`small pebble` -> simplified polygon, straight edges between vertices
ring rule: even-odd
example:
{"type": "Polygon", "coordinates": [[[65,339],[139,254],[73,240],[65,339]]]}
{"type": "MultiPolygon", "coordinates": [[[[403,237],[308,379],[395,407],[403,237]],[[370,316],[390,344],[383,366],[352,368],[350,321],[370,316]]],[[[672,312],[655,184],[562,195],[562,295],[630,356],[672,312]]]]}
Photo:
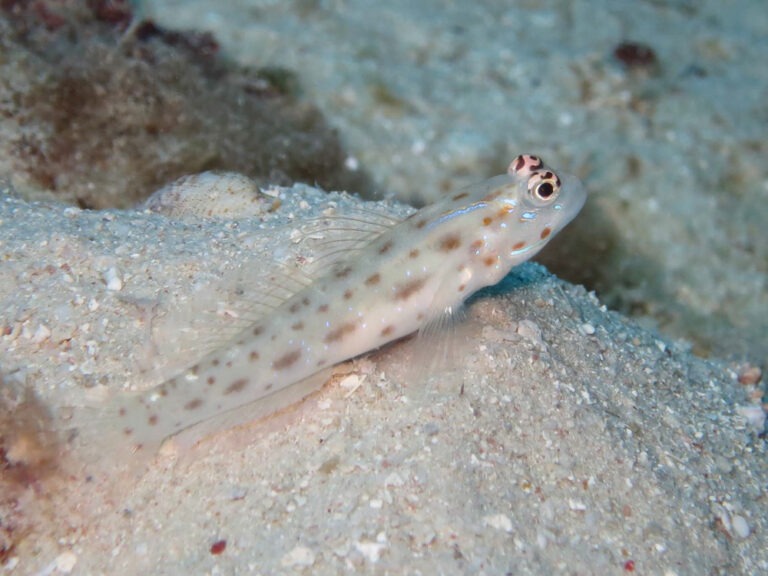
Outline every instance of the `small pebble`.
{"type": "Polygon", "coordinates": [[[355,543],[355,547],[369,562],[373,564],[378,562],[381,553],[386,547],[384,542],[359,541],[355,543]]]}
{"type": "Polygon", "coordinates": [[[403,486],[405,483],[402,477],[398,473],[394,472],[387,476],[384,482],[385,486],[403,486]]]}
{"type": "Polygon", "coordinates": [[[742,539],[746,539],[750,535],[751,531],[749,526],[745,518],[739,515],[737,515],[732,518],[732,524],[733,530],[738,537],[742,539]]]}
{"type": "Polygon", "coordinates": [[[43,569],[37,572],[37,576],[48,576],[59,573],[64,574],[70,574],[74,568],[79,558],[74,553],[67,551],[56,557],[56,559],[43,569]]]}
{"type": "Polygon", "coordinates": [[[589,323],[585,323],[581,325],[581,332],[585,335],[592,335],[594,334],[596,330],[594,326],[589,323]]]}
{"type": "Polygon", "coordinates": [[[227,545],[227,540],[218,540],[211,545],[210,550],[211,555],[218,555],[222,554],[225,550],[227,545]]]}
{"type": "Polygon", "coordinates": [[[574,511],[585,511],[587,508],[585,504],[579,501],[574,501],[576,500],[569,499],[569,508],[574,511]]]}
{"type": "Polygon", "coordinates": [[[304,546],[296,546],[289,552],[282,557],[281,562],[281,566],[288,568],[296,566],[310,566],[314,564],[315,560],[315,553],[310,549],[304,546]]]}
{"type": "Polygon", "coordinates": [[[352,156],[348,156],[344,162],[346,168],[351,171],[357,171],[360,167],[359,161],[356,157],[352,156]]]}
{"type": "Polygon", "coordinates": [[[758,405],[750,405],[748,406],[740,406],[736,407],[736,412],[746,420],[747,425],[757,433],[762,433],[764,430],[766,419],[766,413],[762,406],[758,405]]]}
{"type": "Polygon", "coordinates": [[[227,496],[229,500],[236,501],[243,500],[248,493],[248,489],[243,486],[233,486],[229,491],[227,496]]]}
{"type": "Polygon", "coordinates": [[[509,517],[504,514],[496,514],[492,515],[486,516],[482,519],[484,524],[493,528],[509,533],[513,531],[512,523],[509,517]]]}
{"type": "Polygon", "coordinates": [[[339,384],[339,386],[347,390],[354,390],[360,386],[360,377],[356,374],[350,374],[343,379],[339,384]]]}
{"type": "Polygon", "coordinates": [[[57,557],[56,561],[57,569],[61,572],[65,574],[71,573],[78,561],[78,557],[73,553],[68,551],[63,553],[57,557]]]}
{"type": "Polygon", "coordinates": [[[45,325],[41,324],[38,327],[32,337],[32,343],[39,344],[50,338],[51,334],[51,330],[45,325]]]}
{"type": "Polygon", "coordinates": [[[123,281],[119,273],[115,267],[110,267],[104,274],[103,278],[106,284],[107,289],[113,291],[120,291],[123,286],[123,281]]]}
{"type": "Polygon", "coordinates": [[[654,50],[649,45],[639,42],[625,41],[617,45],[613,52],[614,58],[627,69],[649,69],[658,65],[658,60],[654,50]]]}
{"type": "Polygon", "coordinates": [[[534,343],[538,344],[542,344],[542,335],[540,327],[535,322],[528,320],[522,320],[518,322],[516,333],[522,337],[534,343]]]}
{"type": "Polygon", "coordinates": [[[743,385],[748,386],[753,386],[758,384],[762,377],[762,371],[758,366],[748,365],[743,367],[738,376],[738,382],[743,385]]]}

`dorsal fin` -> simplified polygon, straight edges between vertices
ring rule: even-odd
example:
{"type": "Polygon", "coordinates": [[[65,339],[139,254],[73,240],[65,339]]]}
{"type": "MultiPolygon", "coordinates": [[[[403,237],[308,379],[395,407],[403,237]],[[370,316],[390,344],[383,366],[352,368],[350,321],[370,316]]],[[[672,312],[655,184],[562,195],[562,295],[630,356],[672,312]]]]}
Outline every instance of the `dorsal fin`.
{"type": "Polygon", "coordinates": [[[291,270],[287,265],[276,263],[266,271],[261,261],[257,267],[254,262],[247,262],[202,286],[192,294],[164,304],[164,310],[153,317],[150,336],[146,352],[145,375],[148,381],[159,383],[188,368],[214,350],[224,346],[263,317],[273,312],[284,302],[305,288],[312,281],[299,270],[291,270]]]}
{"type": "Polygon", "coordinates": [[[376,238],[402,221],[403,216],[378,204],[376,208],[357,208],[353,210],[346,210],[343,215],[333,213],[322,217],[309,219],[300,229],[300,241],[303,245],[303,249],[309,254],[308,262],[303,272],[313,279],[335,264],[349,258],[361,250],[376,238]]]}
{"type": "Polygon", "coordinates": [[[273,312],[294,295],[305,288],[334,265],[352,256],[374,239],[401,220],[393,211],[361,208],[346,212],[343,216],[333,214],[308,220],[296,229],[288,261],[266,263],[261,259],[243,262],[239,267],[213,279],[193,293],[165,305],[165,310],[155,316],[147,352],[147,379],[158,383],[189,367],[210,352],[227,344],[250,326],[273,312]]]}

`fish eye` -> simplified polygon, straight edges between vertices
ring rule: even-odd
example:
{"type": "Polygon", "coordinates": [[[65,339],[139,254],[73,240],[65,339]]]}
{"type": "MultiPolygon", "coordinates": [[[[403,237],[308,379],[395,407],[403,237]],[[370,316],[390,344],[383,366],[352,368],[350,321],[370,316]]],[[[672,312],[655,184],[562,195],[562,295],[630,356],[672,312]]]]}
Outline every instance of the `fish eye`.
{"type": "Polygon", "coordinates": [[[544,200],[548,199],[554,192],[554,188],[550,182],[543,182],[539,184],[535,190],[535,193],[538,198],[544,200]]]}
{"type": "Polygon", "coordinates": [[[551,171],[537,171],[529,178],[528,185],[528,192],[531,198],[538,204],[548,204],[558,195],[561,184],[559,177],[551,171]]]}

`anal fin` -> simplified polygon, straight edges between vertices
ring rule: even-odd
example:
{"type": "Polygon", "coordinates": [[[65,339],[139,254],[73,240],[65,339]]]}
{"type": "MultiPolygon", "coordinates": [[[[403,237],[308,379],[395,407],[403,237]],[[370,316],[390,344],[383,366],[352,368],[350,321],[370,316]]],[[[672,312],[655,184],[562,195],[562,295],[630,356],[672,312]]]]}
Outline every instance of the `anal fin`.
{"type": "Polygon", "coordinates": [[[169,439],[173,444],[183,449],[191,447],[205,438],[223,430],[226,430],[268,417],[292,405],[300,402],[321,388],[330,378],[334,368],[329,367],[274,393],[215,416],[181,431],[169,439]]]}

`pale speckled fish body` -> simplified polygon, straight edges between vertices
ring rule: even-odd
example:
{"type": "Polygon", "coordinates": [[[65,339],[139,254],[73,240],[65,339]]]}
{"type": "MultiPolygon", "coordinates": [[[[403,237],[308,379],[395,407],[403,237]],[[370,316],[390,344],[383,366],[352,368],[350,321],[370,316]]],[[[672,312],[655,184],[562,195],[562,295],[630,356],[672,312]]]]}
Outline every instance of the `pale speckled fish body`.
{"type": "Polygon", "coordinates": [[[421,210],[381,234],[363,248],[354,251],[226,344],[177,376],[142,394],[122,398],[110,406],[110,421],[134,450],[150,451],[168,437],[197,424],[251,404],[255,418],[264,415],[261,404],[270,404],[269,412],[289,402],[273,402],[287,389],[317,372],[416,331],[460,305],[473,291],[498,282],[517,264],[528,259],[577,214],[585,200],[585,192],[576,178],[561,178],[535,157],[526,155],[514,159],[507,173],[453,194],[421,210]]]}

